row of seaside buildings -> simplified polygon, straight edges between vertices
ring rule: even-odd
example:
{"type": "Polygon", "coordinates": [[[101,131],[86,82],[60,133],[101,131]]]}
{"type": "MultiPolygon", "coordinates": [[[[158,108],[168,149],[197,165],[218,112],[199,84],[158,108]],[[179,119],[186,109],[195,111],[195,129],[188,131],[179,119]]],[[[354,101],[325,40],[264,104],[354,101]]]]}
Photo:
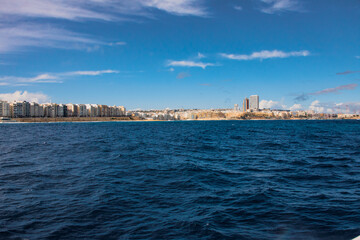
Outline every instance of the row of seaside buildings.
{"type": "Polygon", "coordinates": [[[51,118],[66,117],[120,117],[126,115],[126,111],[125,107],[121,106],[112,106],[93,104],[59,104],[53,103],[39,104],[35,102],[20,101],[10,102],[4,101],[0,101],[0,117],[21,118],[32,117],[30,118],[47,117],[51,118]]]}

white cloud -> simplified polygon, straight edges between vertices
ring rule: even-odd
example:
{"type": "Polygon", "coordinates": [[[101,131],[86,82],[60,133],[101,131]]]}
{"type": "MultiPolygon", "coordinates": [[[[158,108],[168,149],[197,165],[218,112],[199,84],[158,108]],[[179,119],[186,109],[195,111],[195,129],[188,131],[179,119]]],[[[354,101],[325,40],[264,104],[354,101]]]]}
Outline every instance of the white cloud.
{"type": "Polygon", "coordinates": [[[6,0],[1,0],[0,15],[4,18],[13,17],[13,16],[25,18],[46,18],[63,19],[75,21],[79,21],[85,19],[112,21],[127,20],[128,16],[150,16],[149,9],[157,9],[171,14],[180,15],[185,15],[204,16],[207,14],[200,1],[196,0],[133,0],[129,1],[119,0],[78,0],[74,1],[62,0],[6,0]]]}
{"type": "Polygon", "coordinates": [[[42,93],[32,93],[27,91],[21,92],[23,91],[16,91],[13,93],[6,93],[0,94],[0,98],[1,100],[10,102],[15,101],[21,101],[36,102],[40,103],[49,102],[50,98],[46,95],[42,93]]]}
{"type": "Polygon", "coordinates": [[[310,104],[309,109],[314,111],[318,113],[324,113],[325,109],[325,108],[321,106],[319,100],[316,100],[314,101],[310,104]]]}
{"type": "Polygon", "coordinates": [[[177,15],[186,15],[203,16],[207,15],[207,14],[203,7],[200,6],[198,0],[143,0],[139,1],[145,6],[147,7],[151,7],[168,12],[169,13],[177,15]]]}
{"type": "Polygon", "coordinates": [[[0,27],[0,53],[14,52],[21,51],[27,47],[46,47],[59,48],[86,49],[90,46],[97,45],[102,45],[103,43],[99,41],[92,39],[88,36],[79,34],[47,25],[37,24],[19,24],[17,25],[9,25],[5,27],[0,27]]]}
{"type": "Polygon", "coordinates": [[[264,51],[256,52],[251,53],[253,54],[248,55],[228,54],[222,53],[221,56],[228,59],[239,60],[248,60],[261,59],[259,60],[274,58],[286,58],[290,57],[309,56],[310,52],[306,50],[300,51],[285,52],[277,50],[270,51],[266,50],[262,50],[264,51]]]}
{"type": "Polygon", "coordinates": [[[3,83],[3,85],[8,85],[16,83],[57,83],[61,82],[57,80],[58,78],[58,77],[48,74],[41,74],[34,77],[24,77],[8,76],[0,77],[0,83],[3,83]]]}
{"type": "Polygon", "coordinates": [[[309,109],[309,110],[313,110],[318,113],[341,113],[356,114],[360,114],[360,102],[353,102],[339,103],[329,102],[321,103],[320,101],[316,100],[310,104],[309,109]]]}
{"type": "Polygon", "coordinates": [[[30,47],[39,47],[73,49],[92,50],[99,48],[99,45],[124,45],[126,42],[118,42],[109,44],[98,40],[94,37],[89,36],[64,29],[55,26],[56,20],[79,21],[132,21],[140,17],[153,18],[153,9],[164,11],[170,14],[181,15],[190,15],[202,17],[207,15],[201,1],[195,0],[134,0],[130,1],[118,0],[78,0],[74,1],[64,0],[0,0],[0,53],[17,52],[30,47]]]}
{"type": "Polygon", "coordinates": [[[119,71],[113,70],[101,70],[99,71],[76,71],[72,72],[64,73],[64,75],[76,75],[91,76],[95,76],[105,74],[115,73],[119,73],[119,71]]]}
{"type": "Polygon", "coordinates": [[[286,109],[286,105],[283,104],[277,101],[269,100],[261,100],[259,104],[260,109],[266,108],[273,109],[286,109]]]}
{"type": "Polygon", "coordinates": [[[355,58],[360,59],[360,56],[355,56],[355,58]]]}
{"type": "Polygon", "coordinates": [[[120,46],[128,44],[127,43],[122,41],[118,41],[118,42],[109,43],[109,46],[120,46]]]}
{"type": "Polygon", "coordinates": [[[303,108],[304,107],[300,104],[295,104],[289,108],[291,109],[289,110],[293,111],[302,110],[303,108]]]}
{"type": "Polygon", "coordinates": [[[0,77],[0,85],[14,85],[18,86],[25,83],[27,84],[40,83],[62,83],[65,78],[71,76],[96,76],[104,74],[119,73],[119,71],[113,70],[101,70],[97,71],[76,71],[72,72],[56,73],[51,73],[53,74],[46,73],[38,75],[34,77],[26,77],[8,76],[0,77]]]}
{"type": "Polygon", "coordinates": [[[4,16],[11,16],[13,15],[23,17],[53,18],[72,20],[76,20],[85,18],[94,19],[109,20],[111,19],[107,14],[103,14],[90,10],[84,8],[86,7],[81,5],[85,1],[70,1],[72,2],[61,0],[56,1],[50,0],[34,0],[30,1],[26,0],[2,0],[1,3],[0,13],[4,16]]]}
{"type": "Polygon", "coordinates": [[[261,0],[266,6],[262,8],[261,9],[262,12],[269,14],[273,14],[278,12],[291,11],[302,11],[302,9],[300,5],[298,0],[261,0]]]}
{"type": "Polygon", "coordinates": [[[204,69],[209,66],[215,66],[215,65],[211,63],[206,63],[200,62],[188,61],[184,60],[182,61],[169,61],[169,64],[168,62],[167,66],[182,67],[199,67],[204,69]]]}
{"type": "Polygon", "coordinates": [[[205,58],[205,55],[199,52],[198,53],[197,58],[200,59],[205,58]]]}
{"type": "Polygon", "coordinates": [[[234,9],[240,11],[244,9],[240,6],[234,6],[234,9]]]}

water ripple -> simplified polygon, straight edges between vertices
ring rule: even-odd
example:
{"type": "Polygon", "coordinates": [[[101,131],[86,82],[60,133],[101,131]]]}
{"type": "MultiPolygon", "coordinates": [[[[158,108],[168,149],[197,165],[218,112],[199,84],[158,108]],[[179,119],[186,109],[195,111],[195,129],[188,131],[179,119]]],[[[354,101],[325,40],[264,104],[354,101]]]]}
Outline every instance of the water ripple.
{"type": "Polygon", "coordinates": [[[7,137],[0,140],[0,239],[328,239],[351,239],[360,234],[360,121],[192,121],[184,122],[62,123],[46,124],[0,124],[0,134],[7,137]]]}

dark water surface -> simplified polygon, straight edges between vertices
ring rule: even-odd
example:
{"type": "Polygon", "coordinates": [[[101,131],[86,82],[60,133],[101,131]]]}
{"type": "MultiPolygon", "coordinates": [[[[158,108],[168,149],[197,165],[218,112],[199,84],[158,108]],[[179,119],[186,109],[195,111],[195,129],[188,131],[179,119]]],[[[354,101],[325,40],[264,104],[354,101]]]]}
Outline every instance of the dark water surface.
{"type": "Polygon", "coordinates": [[[0,239],[337,239],[352,239],[360,234],[360,121],[199,121],[191,122],[56,123],[52,124],[1,124],[0,129],[0,239]]]}

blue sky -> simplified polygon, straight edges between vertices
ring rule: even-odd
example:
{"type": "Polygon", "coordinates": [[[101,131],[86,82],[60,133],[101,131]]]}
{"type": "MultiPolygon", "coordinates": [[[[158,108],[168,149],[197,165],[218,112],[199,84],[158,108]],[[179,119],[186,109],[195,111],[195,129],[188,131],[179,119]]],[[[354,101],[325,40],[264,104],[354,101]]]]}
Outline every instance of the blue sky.
{"type": "Polygon", "coordinates": [[[0,100],[36,100],[40,102],[75,103],[92,103],[125,106],[129,109],[192,108],[231,108],[236,103],[241,105],[242,99],[253,94],[259,94],[262,107],[313,110],[327,112],[360,112],[360,91],[358,85],[360,81],[360,2],[356,0],[203,0],[81,0],[74,1],[57,0],[0,0],[0,100]]]}

